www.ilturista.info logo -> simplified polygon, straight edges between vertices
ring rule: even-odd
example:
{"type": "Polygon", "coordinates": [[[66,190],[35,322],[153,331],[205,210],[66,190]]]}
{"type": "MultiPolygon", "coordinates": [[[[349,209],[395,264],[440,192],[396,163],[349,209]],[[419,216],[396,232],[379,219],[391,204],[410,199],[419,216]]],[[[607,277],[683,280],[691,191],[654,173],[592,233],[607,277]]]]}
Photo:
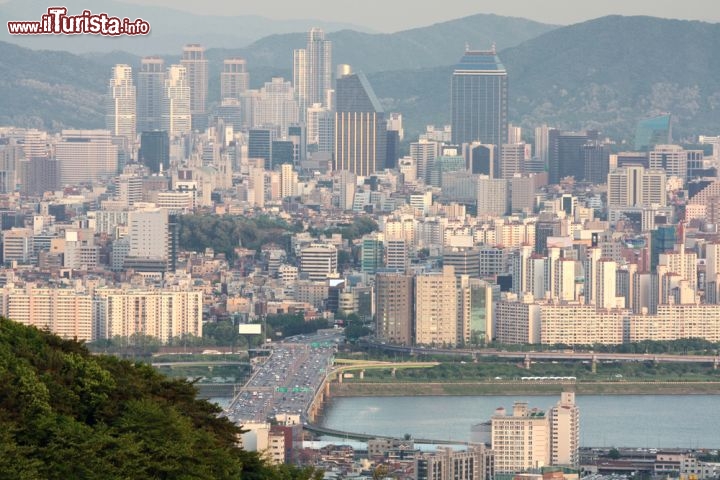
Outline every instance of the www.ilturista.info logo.
{"type": "Polygon", "coordinates": [[[140,18],[133,20],[111,16],[105,13],[94,14],[89,10],[85,10],[79,15],[67,15],[67,7],[51,7],[47,9],[47,14],[43,14],[40,21],[7,21],[8,33],[15,35],[66,34],[89,34],[114,36],[127,35],[147,35],[150,31],[150,24],[140,18]]]}

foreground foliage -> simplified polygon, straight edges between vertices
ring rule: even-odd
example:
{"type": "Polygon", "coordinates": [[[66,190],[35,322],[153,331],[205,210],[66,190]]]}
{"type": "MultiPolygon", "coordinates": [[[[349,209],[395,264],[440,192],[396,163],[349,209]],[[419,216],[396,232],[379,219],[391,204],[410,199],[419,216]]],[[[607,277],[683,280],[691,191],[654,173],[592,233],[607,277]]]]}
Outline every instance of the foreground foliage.
{"type": "Polygon", "coordinates": [[[287,466],[274,467],[267,465],[257,454],[235,447],[240,428],[225,419],[216,417],[220,410],[216,405],[196,399],[196,390],[191,384],[166,378],[147,365],[125,361],[109,356],[91,356],[85,346],[0,318],[0,470],[3,478],[26,479],[112,479],[145,478],[182,479],[310,479],[314,472],[287,466]]]}

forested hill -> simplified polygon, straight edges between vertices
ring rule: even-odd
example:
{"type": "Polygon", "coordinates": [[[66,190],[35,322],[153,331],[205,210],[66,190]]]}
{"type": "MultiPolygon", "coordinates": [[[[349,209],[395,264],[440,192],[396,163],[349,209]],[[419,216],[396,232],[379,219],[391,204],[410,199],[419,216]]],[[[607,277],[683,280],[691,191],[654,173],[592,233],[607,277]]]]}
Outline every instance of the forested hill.
{"type": "Polygon", "coordinates": [[[0,477],[16,479],[151,479],[310,479],[314,472],[287,466],[274,467],[266,464],[257,454],[237,448],[235,442],[241,428],[217,416],[219,409],[216,405],[196,399],[194,387],[186,382],[167,379],[148,365],[135,364],[107,356],[91,356],[84,345],[0,318],[0,469],[0,477]]]}

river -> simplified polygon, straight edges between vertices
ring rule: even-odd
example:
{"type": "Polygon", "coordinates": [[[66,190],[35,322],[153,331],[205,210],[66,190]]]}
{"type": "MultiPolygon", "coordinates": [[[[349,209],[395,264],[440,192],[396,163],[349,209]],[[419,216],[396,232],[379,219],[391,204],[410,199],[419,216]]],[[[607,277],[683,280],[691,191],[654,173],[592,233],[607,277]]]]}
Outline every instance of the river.
{"type": "MultiPolygon", "coordinates": [[[[580,409],[581,427],[581,447],[604,447],[661,448],[679,447],[686,448],[720,448],[720,395],[588,395],[575,398],[580,409]]],[[[469,440],[471,426],[488,420],[497,407],[503,406],[510,412],[514,401],[528,401],[531,407],[548,409],[558,401],[559,396],[419,396],[415,397],[340,397],[331,399],[319,420],[320,425],[338,430],[394,436],[401,436],[408,433],[417,438],[430,438],[442,440],[469,440]]]]}

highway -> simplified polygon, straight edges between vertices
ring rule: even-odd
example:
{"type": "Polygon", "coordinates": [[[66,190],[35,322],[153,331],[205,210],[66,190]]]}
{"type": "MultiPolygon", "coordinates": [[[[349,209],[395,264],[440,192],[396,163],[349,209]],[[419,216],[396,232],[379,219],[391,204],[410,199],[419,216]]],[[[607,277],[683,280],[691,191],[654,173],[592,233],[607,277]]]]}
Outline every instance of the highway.
{"type": "Polygon", "coordinates": [[[250,378],[238,393],[224,412],[223,415],[238,424],[257,423],[264,423],[270,418],[280,414],[298,415],[303,422],[307,420],[306,416],[308,407],[323,383],[326,373],[331,366],[333,357],[342,338],[342,334],[336,331],[326,331],[311,335],[301,335],[280,343],[270,345],[271,353],[264,363],[258,365],[250,378]]]}
{"type": "Polygon", "coordinates": [[[436,355],[457,356],[492,357],[525,360],[590,361],[613,361],[636,362],[646,361],[682,363],[707,363],[716,364],[720,363],[720,356],[714,355],[649,354],[613,353],[589,352],[543,351],[517,352],[500,351],[488,349],[440,349],[402,346],[386,344],[372,341],[366,341],[367,346],[393,352],[404,353],[412,355],[436,355]]]}

